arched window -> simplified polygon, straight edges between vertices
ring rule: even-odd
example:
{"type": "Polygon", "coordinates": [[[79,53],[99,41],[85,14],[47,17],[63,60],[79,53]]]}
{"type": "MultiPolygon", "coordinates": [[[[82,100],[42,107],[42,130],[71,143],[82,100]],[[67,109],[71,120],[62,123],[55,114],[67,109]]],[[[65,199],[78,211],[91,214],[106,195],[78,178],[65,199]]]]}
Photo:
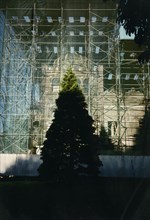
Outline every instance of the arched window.
{"type": "Polygon", "coordinates": [[[89,83],[89,79],[87,78],[86,77],[83,81],[83,92],[87,94],[88,92],[89,83]]]}
{"type": "Polygon", "coordinates": [[[59,88],[60,80],[59,78],[53,78],[52,81],[52,91],[55,92],[59,92],[59,88]]]}
{"type": "Polygon", "coordinates": [[[79,87],[81,84],[81,80],[79,79],[77,79],[77,80],[79,87]]]}

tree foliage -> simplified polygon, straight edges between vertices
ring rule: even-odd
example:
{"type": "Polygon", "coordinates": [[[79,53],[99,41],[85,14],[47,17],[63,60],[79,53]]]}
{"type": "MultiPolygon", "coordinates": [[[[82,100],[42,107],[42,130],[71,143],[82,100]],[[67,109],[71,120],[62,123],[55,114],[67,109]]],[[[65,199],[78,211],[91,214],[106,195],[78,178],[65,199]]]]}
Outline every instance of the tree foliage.
{"type": "Polygon", "coordinates": [[[145,51],[139,55],[138,59],[140,63],[148,62],[150,58],[150,15],[149,11],[150,7],[150,1],[148,0],[119,0],[118,7],[118,16],[117,21],[118,23],[123,25],[126,31],[126,33],[130,35],[133,34],[135,35],[135,42],[140,45],[144,45],[145,47],[145,51]]]}
{"type": "Polygon", "coordinates": [[[114,149],[114,145],[111,140],[104,126],[101,126],[100,137],[101,149],[106,150],[113,150],[114,149]]]}
{"type": "Polygon", "coordinates": [[[136,135],[135,136],[135,148],[143,155],[150,155],[150,109],[147,107],[145,111],[144,117],[141,119],[140,119],[139,123],[139,127],[136,135]]]}
{"type": "Polygon", "coordinates": [[[97,142],[98,138],[94,133],[93,121],[92,117],[88,114],[87,107],[84,96],[80,88],[79,88],[75,74],[74,74],[70,68],[65,75],[61,84],[62,88],[56,101],[56,108],[54,112],[54,118],[52,123],[46,134],[46,140],[44,141],[44,145],[42,149],[41,158],[43,162],[39,168],[39,172],[41,176],[49,178],[54,180],[61,181],[65,179],[71,179],[83,172],[89,175],[97,175],[100,163],[98,158],[96,150],[97,142]]]}

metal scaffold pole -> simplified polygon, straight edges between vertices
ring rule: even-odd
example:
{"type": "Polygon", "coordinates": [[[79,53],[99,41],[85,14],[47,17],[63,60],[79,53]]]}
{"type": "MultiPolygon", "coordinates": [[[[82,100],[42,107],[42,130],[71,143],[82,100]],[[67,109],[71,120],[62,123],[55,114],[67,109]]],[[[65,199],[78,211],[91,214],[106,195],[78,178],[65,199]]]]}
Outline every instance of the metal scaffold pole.
{"type": "Polygon", "coordinates": [[[119,42],[119,38],[116,38],[116,87],[117,103],[117,147],[120,148],[122,144],[121,139],[121,109],[122,111],[121,106],[121,102],[122,94],[121,87],[121,83],[120,66],[120,57],[119,42]]]}
{"type": "Polygon", "coordinates": [[[46,131],[52,122],[54,116],[54,112],[62,78],[68,67],[71,67],[76,75],[79,84],[85,96],[89,113],[94,120],[97,135],[100,133],[101,125],[104,126],[109,136],[118,148],[123,149],[124,145],[132,146],[138,125],[139,118],[142,118],[145,107],[144,99],[149,103],[150,95],[150,85],[149,64],[144,66],[145,72],[140,72],[138,63],[135,56],[142,52],[135,46],[131,50],[134,41],[121,39],[120,36],[119,28],[116,24],[116,5],[114,1],[110,1],[107,5],[103,0],[87,1],[83,1],[81,4],[67,0],[55,1],[50,0],[40,1],[33,1],[27,0],[23,3],[19,1],[10,1],[6,0],[6,7],[0,10],[0,33],[3,37],[0,40],[1,78],[0,90],[0,109],[2,113],[0,116],[1,152],[22,153],[27,153],[29,148],[42,146],[45,136],[46,131]],[[136,114],[132,114],[135,110],[136,114]]]}
{"type": "Polygon", "coordinates": [[[148,86],[147,90],[149,90],[147,92],[148,104],[149,109],[150,107],[150,63],[149,62],[147,63],[148,69],[148,86]]]}

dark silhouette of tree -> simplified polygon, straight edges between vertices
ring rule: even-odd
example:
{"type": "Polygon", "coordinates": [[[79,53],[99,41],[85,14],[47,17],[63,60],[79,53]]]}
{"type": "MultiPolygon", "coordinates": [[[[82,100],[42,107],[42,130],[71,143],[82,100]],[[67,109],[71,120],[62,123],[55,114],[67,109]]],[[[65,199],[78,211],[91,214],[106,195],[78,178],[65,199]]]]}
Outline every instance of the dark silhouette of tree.
{"type": "Polygon", "coordinates": [[[135,35],[135,42],[140,45],[144,45],[146,47],[144,52],[139,55],[138,59],[140,63],[148,62],[150,58],[150,15],[149,11],[150,7],[150,1],[148,0],[119,0],[118,5],[118,16],[117,21],[118,23],[123,25],[126,31],[126,33],[130,35],[133,34],[135,35]]]}
{"type": "Polygon", "coordinates": [[[141,118],[139,122],[139,127],[136,135],[135,136],[135,149],[136,149],[143,155],[150,155],[150,108],[147,107],[145,111],[145,114],[142,120],[141,118]]]}
{"type": "Polygon", "coordinates": [[[114,145],[111,140],[104,126],[101,126],[100,137],[99,139],[101,148],[103,150],[113,150],[114,149],[114,145]]]}
{"type": "Polygon", "coordinates": [[[95,129],[93,126],[93,121],[92,117],[88,115],[87,106],[84,96],[80,88],[79,88],[75,74],[74,74],[70,68],[65,75],[61,85],[63,89],[59,92],[59,96],[56,102],[56,108],[54,112],[54,117],[53,122],[48,130],[46,134],[46,139],[43,146],[41,154],[41,158],[43,162],[39,168],[39,172],[41,177],[50,178],[51,180],[60,181],[72,179],[82,173],[89,175],[97,175],[98,173],[99,167],[101,164],[98,157],[96,150],[98,137],[94,134],[95,129]]]}

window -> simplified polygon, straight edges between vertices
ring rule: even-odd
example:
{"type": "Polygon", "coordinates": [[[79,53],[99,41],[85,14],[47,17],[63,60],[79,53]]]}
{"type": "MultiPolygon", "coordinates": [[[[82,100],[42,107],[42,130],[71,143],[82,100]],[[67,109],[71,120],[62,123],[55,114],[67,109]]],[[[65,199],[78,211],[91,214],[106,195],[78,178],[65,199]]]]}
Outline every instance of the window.
{"type": "Polygon", "coordinates": [[[52,90],[53,92],[57,92],[58,94],[59,90],[59,86],[60,82],[59,78],[53,78],[52,83],[52,90]]]}
{"type": "Polygon", "coordinates": [[[57,47],[54,47],[54,53],[56,54],[58,51],[57,47]]]}
{"type": "Polygon", "coordinates": [[[70,47],[70,53],[74,53],[74,47],[70,47]]]}
{"type": "Polygon", "coordinates": [[[82,54],[83,52],[83,47],[79,47],[79,53],[82,54]]]}
{"type": "Polygon", "coordinates": [[[83,92],[87,94],[88,93],[89,79],[87,78],[86,77],[83,81],[83,92]]]}
{"type": "Polygon", "coordinates": [[[84,36],[84,31],[80,31],[79,34],[80,36],[84,36]]]}
{"type": "Polygon", "coordinates": [[[98,54],[100,50],[100,48],[98,47],[95,48],[95,53],[98,54]]]}
{"type": "Polygon", "coordinates": [[[112,73],[109,73],[108,78],[108,80],[112,80],[112,73]]]}
{"type": "Polygon", "coordinates": [[[70,31],[70,36],[74,36],[74,31],[70,31]]]}
{"type": "Polygon", "coordinates": [[[85,22],[85,17],[80,17],[80,22],[83,23],[85,22]]]}
{"type": "Polygon", "coordinates": [[[108,17],[103,17],[102,20],[102,22],[107,22],[108,21],[108,17]]]}
{"type": "Polygon", "coordinates": [[[53,22],[52,17],[48,16],[47,19],[48,22],[51,23],[53,22]]]}
{"type": "Polygon", "coordinates": [[[96,22],[97,18],[96,17],[92,17],[91,20],[92,23],[96,22]]]}
{"type": "Polygon", "coordinates": [[[28,16],[24,16],[25,21],[28,23],[30,22],[30,18],[28,16]]]}
{"type": "Polygon", "coordinates": [[[74,23],[74,17],[69,17],[69,21],[70,23],[74,23]]]}

